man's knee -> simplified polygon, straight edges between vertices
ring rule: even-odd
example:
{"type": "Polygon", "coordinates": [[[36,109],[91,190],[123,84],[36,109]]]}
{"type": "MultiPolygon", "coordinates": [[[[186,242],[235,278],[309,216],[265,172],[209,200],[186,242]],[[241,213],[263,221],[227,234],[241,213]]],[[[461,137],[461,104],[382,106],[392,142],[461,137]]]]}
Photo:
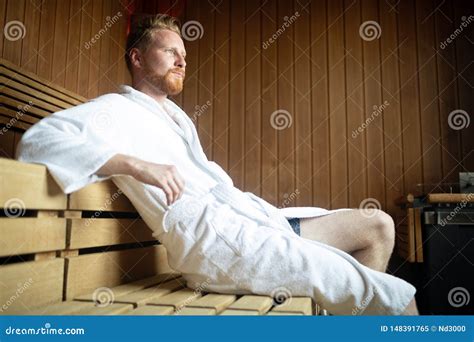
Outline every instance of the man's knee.
{"type": "Polygon", "coordinates": [[[374,234],[374,242],[382,244],[387,248],[390,248],[390,253],[393,248],[395,240],[395,225],[393,220],[391,216],[385,212],[381,210],[376,209],[372,209],[373,212],[369,219],[368,219],[373,230],[374,234]]]}

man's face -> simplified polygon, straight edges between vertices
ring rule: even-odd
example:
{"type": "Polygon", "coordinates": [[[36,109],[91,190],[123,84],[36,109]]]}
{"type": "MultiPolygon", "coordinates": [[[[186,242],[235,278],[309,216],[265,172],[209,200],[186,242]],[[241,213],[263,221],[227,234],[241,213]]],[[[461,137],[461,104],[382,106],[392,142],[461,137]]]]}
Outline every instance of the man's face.
{"type": "Polygon", "coordinates": [[[185,68],[186,64],[185,59],[186,53],[183,41],[178,34],[169,30],[161,29],[152,32],[152,42],[146,50],[142,52],[142,65],[145,82],[168,95],[175,95],[181,92],[183,87],[183,83],[185,76],[185,68]]]}

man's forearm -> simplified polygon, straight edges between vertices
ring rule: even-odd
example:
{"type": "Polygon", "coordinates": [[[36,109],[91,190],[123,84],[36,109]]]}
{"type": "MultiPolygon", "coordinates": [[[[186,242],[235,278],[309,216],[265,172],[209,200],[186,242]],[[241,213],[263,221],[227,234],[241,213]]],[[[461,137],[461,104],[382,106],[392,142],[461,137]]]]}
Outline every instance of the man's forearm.
{"type": "Polygon", "coordinates": [[[97,175],[102,176],[108,176],[120,174],[129,175],[134,175],[136,170],[135,167],[137,160],[137,158],[129,156],[122,154],[117,154],[110,158],[96,173],[97,175]]]}

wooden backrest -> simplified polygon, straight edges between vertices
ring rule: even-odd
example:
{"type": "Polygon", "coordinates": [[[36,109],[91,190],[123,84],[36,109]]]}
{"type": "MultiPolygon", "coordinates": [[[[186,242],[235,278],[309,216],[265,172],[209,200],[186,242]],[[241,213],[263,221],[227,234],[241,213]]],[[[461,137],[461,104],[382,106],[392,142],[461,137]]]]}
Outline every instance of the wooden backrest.
{"type": "MultiPolygon", "coordinates": [[[[112,181],[97,183],[69,195],[64,194],[43,165],[24,163],[5,158],[0,159],[0,314],[25,314],[37,307],[64,300],[70,300],[92,292],[99,287],[111,287],[163,273],[172,272],[167,263],[166,250],[156,240],[131,203],[118,189],[112,181]]],[[[48,83],[32,74],[24,71],[0,59],[0,125],[20,133],[42,118],[54,112],[85,102],[86,99],[62,88],[48,83]]]]}

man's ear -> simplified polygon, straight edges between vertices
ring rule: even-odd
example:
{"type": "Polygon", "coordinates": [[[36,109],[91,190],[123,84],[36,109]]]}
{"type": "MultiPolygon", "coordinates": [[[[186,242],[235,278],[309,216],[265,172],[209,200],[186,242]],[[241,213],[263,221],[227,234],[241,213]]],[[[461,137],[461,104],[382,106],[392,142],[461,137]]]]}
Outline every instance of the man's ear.
{"type": "Polygon", "coordinates": [[[137,68],[141,68],[142,66],[142,56],[141,51],[137,48],[132,48],[129,53],[130,60],[132,65],[137,68]]]}

